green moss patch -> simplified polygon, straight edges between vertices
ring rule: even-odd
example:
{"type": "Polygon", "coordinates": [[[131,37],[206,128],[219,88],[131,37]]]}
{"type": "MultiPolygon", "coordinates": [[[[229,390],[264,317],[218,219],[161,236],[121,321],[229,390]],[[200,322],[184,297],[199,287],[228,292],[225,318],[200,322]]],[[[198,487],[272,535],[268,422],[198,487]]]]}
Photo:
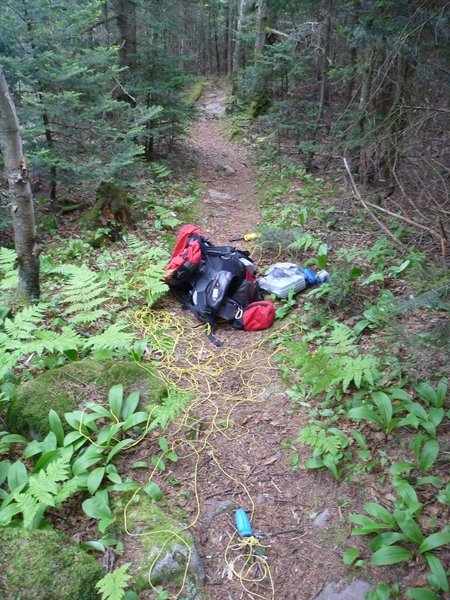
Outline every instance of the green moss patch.
{"type": "MultiPolygon", "coordinates": [[[[203,567],[190,533],[184,529],[185,525],[180,520],[184,515],[169,503],[165,502],[153,503],[148,496],[141,494],[137,502],[132,502],[127,509],[127,529],[133,535],[126,539],[131,540],[132,547],[128,548],[132,555],[134,584],[132,587],[138,591],[150,588],[149,581],[149,575],[154,586],[161,585],[178,586],[182,585],[186,566],[189,560],[186,582],[200,587],[203,583],[204,577],[203,567]]],[[[118,514],[118,522],[123,521],[123,512],[118,514]]],[[[125,560],[129,560],[126,551],[125,560]]]]}
{"type": "Polygon", "coordinates": [[[50,409],[56,410],[64,424],[64,413],[83,407],[86,402],[97,402],[102,403],[106,401],[109,388],[116,384],[123,383],[125,396],[134,391],[140,392],[140,401],[143,406],[158,403],[166,394],[166,387],[158,376],[156,371],[129,361],[112,361],[96,362],[88,359],[71,363],[60,368],[47,371],[34,379],[17,387],[16,397],[10,402],[6,419],[8,431],[21,433],[27,436],[42,437],[49,432],[48,414],[50,409]]]}
{"type": "Polygon", "coordinates": [[[95,587],[96,582],[104,576],[103,568],[96,560],[60,534],[51,530],[27,530],[19,528],[0,528],[0,596],[7,599],[38,600],[96,600],[98,596],[95,587]]]}

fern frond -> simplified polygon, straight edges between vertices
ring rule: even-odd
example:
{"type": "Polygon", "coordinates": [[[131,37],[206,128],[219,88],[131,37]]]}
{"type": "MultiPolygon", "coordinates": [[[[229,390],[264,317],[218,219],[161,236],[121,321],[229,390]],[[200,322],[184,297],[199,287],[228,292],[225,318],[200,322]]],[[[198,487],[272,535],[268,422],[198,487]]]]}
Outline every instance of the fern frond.
{"type": "Polygon", "coordinates": [[[363,383],[367,383],[372,386],[378,378],[380,374],[377,361],[372,355],[360,355],[353,358],[349,357],[349,359],[344,362],[342,376],[343,390],[346,392],[352,380],[357,388],[360,388],[363,383]]]}
{"type": "Polygon", "coordinates": [[[316,454],[327,454],[335,456],[340,452],[346,440],[342,437],[334,434],[327,433],[324,429],[317,425],[309,425],[299,431],[298,440],[313,448],[316,454]]]}
{"type": "Polygon", "coordinates": [[[36,330],[34,338],[25,342],[10,340],[6,343],[6,348],[17,350],[23,356],[29,353],[34,352],[41,356],[45,352],[53,353],[62,351],[76,349],[82,346],[82,339],[80,335],[69,326],[62,328],[61,334],[50,330],[36,330]]]}
{"type": "Polygon", "coordinates": [[[92,336],[85,342],[84,347],[94,350],[100,350],[107,349],[105,350],[127,349],[130,347],[133,341],[133,334],[124,331],[128,325],[122,322],[118,322],[111,325],[102,333],[92,336]]]}
{"type": "Polygon", "coordinates": [[[345,354],[350,352],[354,349],[355,335],[352,329],[341,323],[336,323],[333,330],[330,334],[327,340],[327,344],[334,345],[333,352],[339,354],[345,354]]]}
{"type": "Polygon", "coordinates": [[[171,170],[166,165],[156,162],[152,162],[151,164],[154,174],[160,179],[166,178],[171,175],[171,170]]]}
{"type": "Polygon", "coordinates": [[[104,317],[108,316],[109,314],[108,312],[102,309],[96,309],[98,310],[93,310],[89,312],[85,312],[77,314],[70,318],[70,322],[74,325],[89,324],[93,323],[104,317]]]}
{"type": "Polygon", "coordinates": [[[149,429],[153,429],[159,426],[163,431],[169,422],[174,422],[181,410],[185,408],[188,403],[192,401],[193,395],[174,385],[169,385],[167,396],[160,405],[156,407],[152,413],[153,420],[151,421],[149,429]]]}
{"type": "Polygon", "coordinates": [[[0,272],[4,273],[8,273],[8,272],[13,270],[16,259],[16,254],[15,250],[9,249],[0,246],[0,272]]]}
{"type": "Polygon", "coordinates": [[[4,327],[9,337],[15,340],[26,339],[30,338],[35,330],[43,320],[47,305],[43,303],[31,305],[18,312],[13,319],[6,318],[4,322],[4,327]]]}
{"type": "Polygon", "coordinates": [[[118,568],[111,572],[106,574],[103,578],[98,581],[95,586],[98,589],[101,596],[101,600],[123,600],[125,588],[128,587],[128,583],[131,577],[126,572],[132,564],[130,563],[125,563],[118,568]]]}
{"type": "Polygon", "coordinates": [[[14,499],[23,515],[24,527],[28,528],[31,524],[36,515],[39,508],[40,504],[33,496],[27,493],[21,493],[14,496],[14,499]]]}

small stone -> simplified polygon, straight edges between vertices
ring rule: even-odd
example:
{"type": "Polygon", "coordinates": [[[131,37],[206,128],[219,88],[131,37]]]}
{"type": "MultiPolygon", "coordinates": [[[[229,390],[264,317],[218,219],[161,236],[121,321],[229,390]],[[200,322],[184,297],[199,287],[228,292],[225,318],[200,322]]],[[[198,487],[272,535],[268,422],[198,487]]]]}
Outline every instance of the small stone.
{"type": "Polygon", "coordinates": [[[371,588],[370,584],[361,580],[354,580],[351,584],[347,586],[339,592],[337,590],[339,586],[336,584],[328,584],[313,600],[364,600],[366,594],[371,588]]]}
{"type": "Polygon", "coordinates": [[[188,574],[193,577],[197,585],[203,585],[205,577],[203,566],[199,555],[194,545],[190,547],[179,543],[174,543],[170,549],[160,555],[154,564],[153,561],[160,552],[160,548],[155,548],[149,553],[148,558],[149,563],[153,564],[151,573],[152,581],[156,584],[167,584],[178,578],[183,571],[187,563],[188,565],[188,574]]]}
{"type": "Polygon", "coordinates": [[[320,528],[324,526],[329,519],[331,515],[331,511],[327,508],[319,514],[314,520],[312,524],[312,526],[316,528],[320,528]]]}
{"type": "Polygon", "coordinates": [[[227,165],[218,165],[214,168],[216,172],[225,176],[232,176],[236,174],[236,171],[231,166],[227,165]]]}
{"type": "Polygon", "coordinates": [[[232,196],[226,193],[222,192],[212,189],[208,189],[208,195],[209,195],[211,199],[221,201],[227,201],[232,200],[232,196]]]}

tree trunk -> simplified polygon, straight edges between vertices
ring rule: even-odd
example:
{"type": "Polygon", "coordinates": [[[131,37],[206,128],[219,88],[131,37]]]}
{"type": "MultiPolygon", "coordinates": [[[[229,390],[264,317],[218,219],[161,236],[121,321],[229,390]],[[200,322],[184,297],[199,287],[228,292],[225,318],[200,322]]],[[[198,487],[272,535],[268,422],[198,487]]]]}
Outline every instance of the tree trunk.
{"type": "Polygon", "coordinates": [[[246,7],[246,0],[239,0],[237,20],[236,27],[236,35],[234,51],[233,62],[233,70],[235,74],[241,66],[242,58],[242,44],[241,37],[243,30],[243,25],[244,15],[246,7]]]}
{"type": "Polygon", "coordinates": [[[13,101],[9,92],[7,84],[0,65],[0,148],[2,152],[11,196],[12,211],[15,241],[19,272],[19,279],[17,293],[20,300],[28,302],[40,296],[39,279],[39,253],[36,235],[32,195],[28,175],[28,171],[23,151],[19,125],[13,101]]]}
{"type": "MultiPolygon", "coordinates": [[[[321,83],[318,110],[313,132],[311,138],[311,142],[315,145],[319,129],[323,116],[325,105],[329,104],[329,90],[328,71],[330,60],[330,43],[332,15],[332,9],[333,7],[332,0],[326,0],[323,10],[324,16],[322,42],[321,75],[321,83]]],[[[313,165],[314,152],[312,149],[306,158],[305,163],[307,170],[311,170],[313,165]]]]}
{"type": "Polygon", "coordinates": [[[116,0],[117,22],[120,38],[119,61],[120,65],[128,68],[132,73],[136,70],[137,58],[136,23],[136,3],[132,0],[116,0]]]}
{"type": "Polygon", "coordinates": [[[232,34],[233,30],[234,10],[234,0],[229,0],[228,7],[228,14],[227,37],[227,74],[231,79],[233,72],[233,41],[232,34]]]}
{"type": "Polygon", "coordinates": [[[271,0],[258,0],[257,28],[255,46],[256,59],[263,51],[268,39],[269,30],[276,27],[277,14],[276,7],[271,5],[271,0]]]}

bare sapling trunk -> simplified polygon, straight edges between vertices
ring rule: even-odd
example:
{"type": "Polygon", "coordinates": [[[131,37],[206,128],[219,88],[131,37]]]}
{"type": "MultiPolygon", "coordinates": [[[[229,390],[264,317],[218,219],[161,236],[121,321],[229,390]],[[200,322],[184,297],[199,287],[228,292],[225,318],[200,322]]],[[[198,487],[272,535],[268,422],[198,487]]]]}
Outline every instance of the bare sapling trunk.
{"type": "Polygon", "coordinates": [[[11,202],[16,251],[19,270],[19,279],[17,292],[19,300],[28,302],[39,297],[40,293],[39,282],[39,250],[37,242],[33,203],[26,162],[23,153],[22,142],[19,124],[14,105],[1,66],[0,67],[0,149],[2,153],[11,196],[11,202]]]}

